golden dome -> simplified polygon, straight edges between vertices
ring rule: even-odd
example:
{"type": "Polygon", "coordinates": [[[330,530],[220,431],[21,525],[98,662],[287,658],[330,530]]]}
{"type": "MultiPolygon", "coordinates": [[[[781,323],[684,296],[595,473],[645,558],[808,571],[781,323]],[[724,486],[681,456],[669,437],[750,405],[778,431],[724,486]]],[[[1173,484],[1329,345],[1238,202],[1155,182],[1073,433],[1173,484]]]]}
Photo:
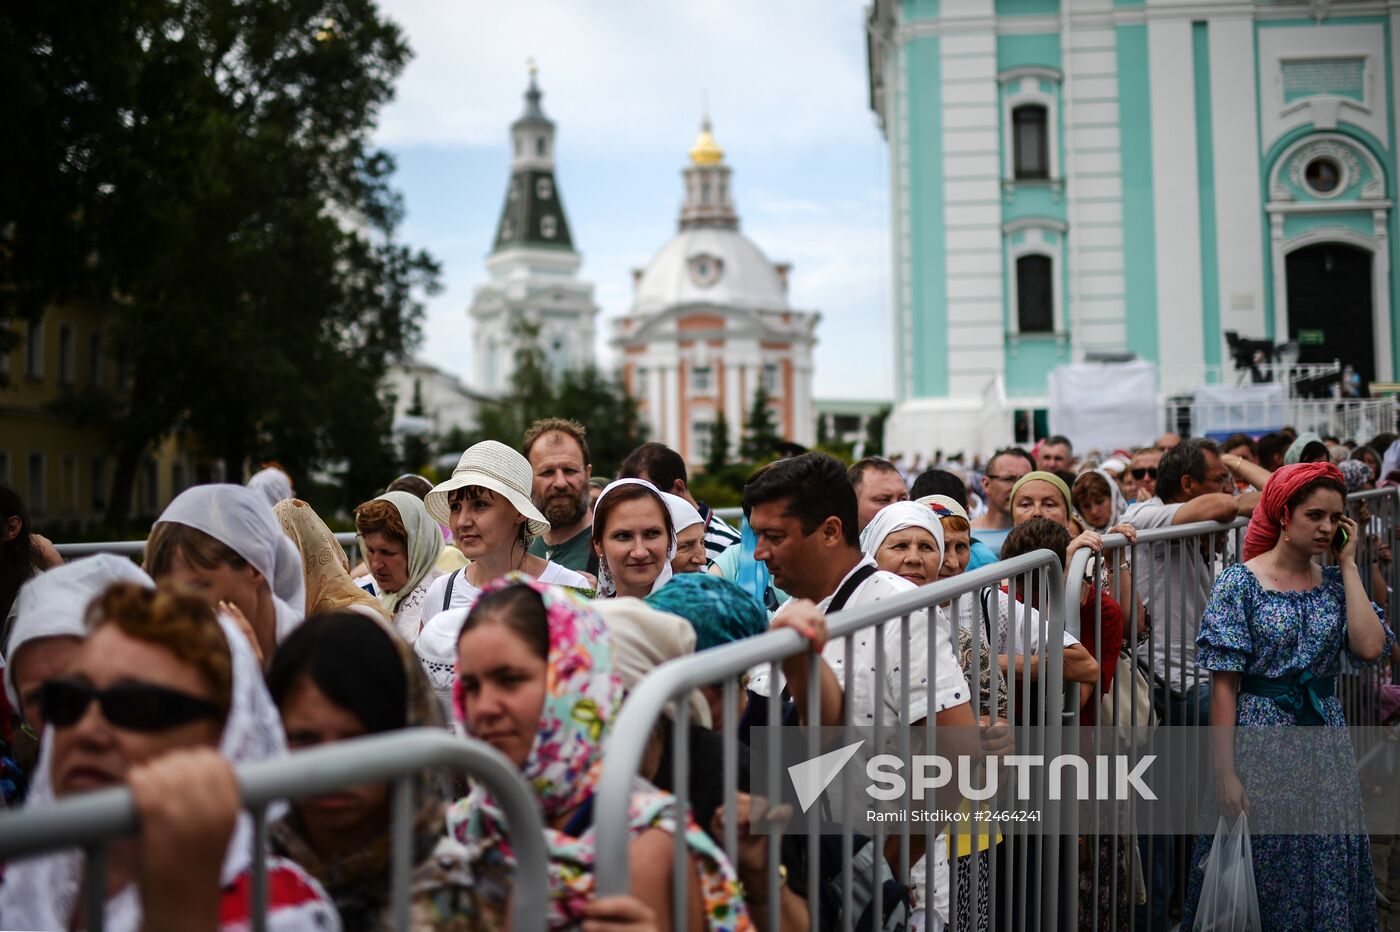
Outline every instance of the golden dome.
{"type": "Polygon", "coordinates": [[[689,152],[692,162],[697,165],[712,165],[721,163],[725,154],[713,137],[709,117],[703,118],[701,130],[689,152]]]}

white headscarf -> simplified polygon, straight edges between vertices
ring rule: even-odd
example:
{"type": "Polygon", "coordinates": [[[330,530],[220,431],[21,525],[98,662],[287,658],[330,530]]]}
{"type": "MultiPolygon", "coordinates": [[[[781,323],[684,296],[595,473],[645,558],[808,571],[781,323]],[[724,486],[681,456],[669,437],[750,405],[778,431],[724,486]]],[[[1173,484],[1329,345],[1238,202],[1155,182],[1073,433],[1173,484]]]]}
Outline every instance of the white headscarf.
{"type": "MultiPolygon", "coordinates": [[[[613,481],[604,488],[594,504],[594,516],[596,521],[597,510],[604,498],[614,489],[627,485],[641,485],[655,493],[660,498],[664,494],[651,482],[635,478],[625,478],[613,481]]],[[[655,592],[667,583],[673,575],[669,562],[675,558],[677,545],[674,529],[670,537],[666,555],[660,573],[654,582],[650,591],[655,592]]],[[[604,598],[613,596],[616,592],[615,580],[605,558],[599,558],[599,596],[604,598]]]]}
{"type": "MultiPolygon", "coordinates": [[[[678,616],[657,610],[636,598],[596,600],[593,605],[607,627],[613,649],[613,663],[625,690],[631,690],[647,675],[662,663],[694,653],[697,632],[690,622],[678,616]]],[[[686,698],[691,722],[707,728],[711,726],[709,706],[698,690],[692,690],[686,698]]],[[[672,715],[672,710],[668,707],[667,714],[672,715]]]]}
{"type": "MultiPolygon", "coordinates": [[[[1117,481],[1104,469],[1101,467],[1090,470],[1101,477],[1107,482],[1110,492],[1111,509],[1108,523],[1103,527],[1091,528],[1103,534],[1109,528],[1116,526],[1127,509],[1127,504],[1117,481]]],[[[1087,526],[1087,519],[1081,512],[1077,512],[1087,526]]]]}
{"type": "MultiPolygon", "coordinates": [[[[229,620],[219,615],[219,621],[230,650],[232,661],[231,703],[219,745],[219,753],[234,766],[285,755],[287,748],[279,713],[263,681],[262,672],[244,634],[229,620]]],[[[0,891],[0,923],[6,928],[41,929],[67,929],[81,892],[82,853],[71,849],[9,864],[0,891]]],[[[221,883],[228,887],[252,864],[253,827],[251,817],[241,810],[221,868],[221,883]]],[[[134,881],[107,902],[104,927],[113,932],[134,932],[142,926],[140,898],[134,881]]],[[[52,780],[53,725],[47,728],[25,809],[41,809],[55,804],[52,780]]],[[[277,802],[266,810],[269,824],[282,816],[286,805],[277,802]]]]}
{"type": "Polygon", "coordinates": [[[873,558],[886,538],[891,534],[910,528],[921,528],[929,532],[934,538],[940,554],[940,567],[945,547],[943,529],[940,519],[930,507],[919,502],[899,501],[886,506],[880,510],[860,535],[861,550],[873,558]]]}
{"type": "Polygon", "coordinates": [[[682,531],[696,525],[704,524],[704,519],[695,507],[682,497],[666,492],[659,492],[670,513],[674,534],[678,535],[682,531]]]}
{"type": "Polygon", "coordinates": [[[1388,478],[1392,472],[1400,470],[1400,440],[1396,440],[1383,452],[1380,473],[1375,479],[1378,483],[1388,478]]]}
{"type": "Polygon", "coordinates": [[[278,644],[303,620],[305,613],[305,585],[302,561],[296,546],[282,530],[263,496],[246,487],[229,484],[196,485],[177,496],[156,521],[182,524],[208,534],[234,551],[264,576],[271,590],[276,614],[275,636],[278,644]]]}
{"type": "Polygon", "coordinates": [[[11,706],[18,709],[19,705],[11,661],[21,646],[28,641],[60,636],[87,637],[86,615],[89,603],[115,582],[132,582],[154,589],[154,583],[147,574],[127,558],[108,554],[98,554],[60,566],[31,578],[20,588],[15,605],[16,618],[4,652],[7,663],[4,668],[4,687],[11,706]]]}
{"type": "MultiPolygon", "coordinates": [[[[392,616],[401,600],[409,596],[426,575],[433,569],[442,549],[441,529],[429,514],[422,500],[410,492],[394,491],[380,496],[374,501],[387,501],[398,511],[407,536],[406,546],[408,578],[404,585],[393,593],[380,590],[377,580],[371,578],[375,591],[383,606],[392,616]]],[[[362,553],[366,552],[363,535],[356,535],[362,553]]]]}
{"type": "Polygon", "coordinates": [[[275,467],[267,467],[254,474],[247,482],[247,487],[256,491],[265,496],[271,505],[275,505],[279,502],[293,497],[293,489],[290,479],[284,471],[275,467]]]}

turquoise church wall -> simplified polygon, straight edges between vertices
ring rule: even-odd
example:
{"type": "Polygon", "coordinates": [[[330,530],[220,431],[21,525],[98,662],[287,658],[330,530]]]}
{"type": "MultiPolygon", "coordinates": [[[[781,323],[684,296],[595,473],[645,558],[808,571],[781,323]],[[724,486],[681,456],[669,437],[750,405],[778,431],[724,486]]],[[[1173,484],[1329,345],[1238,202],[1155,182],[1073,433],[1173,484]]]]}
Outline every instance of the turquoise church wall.
{"type": "Polygon", "coordinates": [[[940,43],[936,38],[913,39],[905,46],[907,129],[911,165],[908,212],[910,233],[909,258],[913,304],[912,337],[919,362],[912,374],[912,389],[915,397],[938,397],[947,395],[949,382],[948,348],[947,267],[942,131],[940,43]]]}
{"type": "Polygon", "coordinates": [[[1156,240],[1155,235],[1155,205],[1153,185],[1153,136],[1150,114],[1149,53],[1145,24],[1117,27],[1117,54],[1123,200],[1123,241],[1127,349],[1146,359],[1158,359],[1156,240]]]}

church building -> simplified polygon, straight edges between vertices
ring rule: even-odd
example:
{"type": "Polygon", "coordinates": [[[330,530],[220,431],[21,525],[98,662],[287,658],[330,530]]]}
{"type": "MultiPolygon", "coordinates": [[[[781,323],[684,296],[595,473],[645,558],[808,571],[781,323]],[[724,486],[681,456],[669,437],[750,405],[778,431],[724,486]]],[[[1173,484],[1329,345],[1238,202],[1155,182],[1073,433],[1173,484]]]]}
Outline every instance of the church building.
{"type": "Polygon", "coordinates": [[[1373,0],[873,0],[867,18],[870,99],[889,150],[896,408],[887,425],[886,448],[910,453],[963,448],[987,452],[1010,435],[1014,412],[1036,413],[1047,407],[1047,374],[1057,365],[1128,353],[1157,364],[1159,398],[1191,390],[1233,369],[1228,336],[1299,345],[1299,361],[1349,363],[1365,380],[1394,381],[1397,329],[1396,90],[1400,83],[1400,5],[1373,0]]]}
{"type": "Polygon", "coordinates": [[[618,350],[626,389],[637,399],[649,437],[676,449],[688,462],[699,466],[709,456],[713,426],[723,412],[731,455],[761,384],[769,398],[777,429],[784,438],[807,446],[814,442],[816,419],[812,398],[812,355],[819,312],[793,310],[788,301],[789,264],[772,262],[742,233],[732,194],[731,171],[706,119],[683,170],[684,192],[678,231],[643,269],[635,270],[633,304],[628,314],[613,321],[612,345],[618,350]]]}
{"type": "Polygon", "coordinates": [[[573,243],[555,173],[555,125],[540,108],[542,95],[532,66],[523,114],[511,125],[511,174],[492,250],[485,261],[489,281],[478,287],[468,313],[473,323],[473,379],[476,390],[492,396],[508,389],[519,339],[534,329],[553,375],[595,363],[595,322],[598,312],[592,284],[577,277],[583,259],[573,243]]]}

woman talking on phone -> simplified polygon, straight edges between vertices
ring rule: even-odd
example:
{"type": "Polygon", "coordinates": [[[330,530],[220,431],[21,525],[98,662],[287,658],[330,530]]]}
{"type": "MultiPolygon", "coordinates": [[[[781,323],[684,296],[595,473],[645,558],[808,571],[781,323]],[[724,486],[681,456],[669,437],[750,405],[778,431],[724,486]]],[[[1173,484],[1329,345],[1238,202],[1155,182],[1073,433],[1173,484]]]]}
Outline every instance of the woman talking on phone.
{"type": "MultiPolygon", "coordinates": [[[[1288,464],[1270,477],[1246,533],[1242,564],[1229,567],[1218,577],[1197,638],[1199,666],[1211,671],[1210,719],[1214,758],[1214,795],[1228,824],[1254,804],[1256,817],[1297,807],[1298,799],[1279,798],[1278,786],[1305,786],[1322,778],[1308,775],[1309,754],[1235,757],[1257,731],[1236,735],[1235,726],[1318,726],[1343,730],[1347,726],[1335,686],[1343,648],[1354,664],[1370,664],[1387,653],[1394,637],[1365,591],[1356,560],[1358,527],[1346,513],[1345,484],[1340,470],[1330,463],[1288,464]],[[1337,565],[1324,567],[1316,560],[1331,551],[1337,565]]],[[[1369,838],[1364,834],[1257,834],[1251,839],[1259,908],[1263,929],[1359,930],[1379,928],[1369,838]]],[[[1345,811],[1360,811],[1359,786],[1354,769],[1303,804],[1345,811]]],[[[1196,843],[1183,928],[1191,928],[1201,894],[1205,860],[1212,838],[1203,835],[1196,843]]],[[[1351,751],[1344,731],[1337,743],[1351,751]]]]}

